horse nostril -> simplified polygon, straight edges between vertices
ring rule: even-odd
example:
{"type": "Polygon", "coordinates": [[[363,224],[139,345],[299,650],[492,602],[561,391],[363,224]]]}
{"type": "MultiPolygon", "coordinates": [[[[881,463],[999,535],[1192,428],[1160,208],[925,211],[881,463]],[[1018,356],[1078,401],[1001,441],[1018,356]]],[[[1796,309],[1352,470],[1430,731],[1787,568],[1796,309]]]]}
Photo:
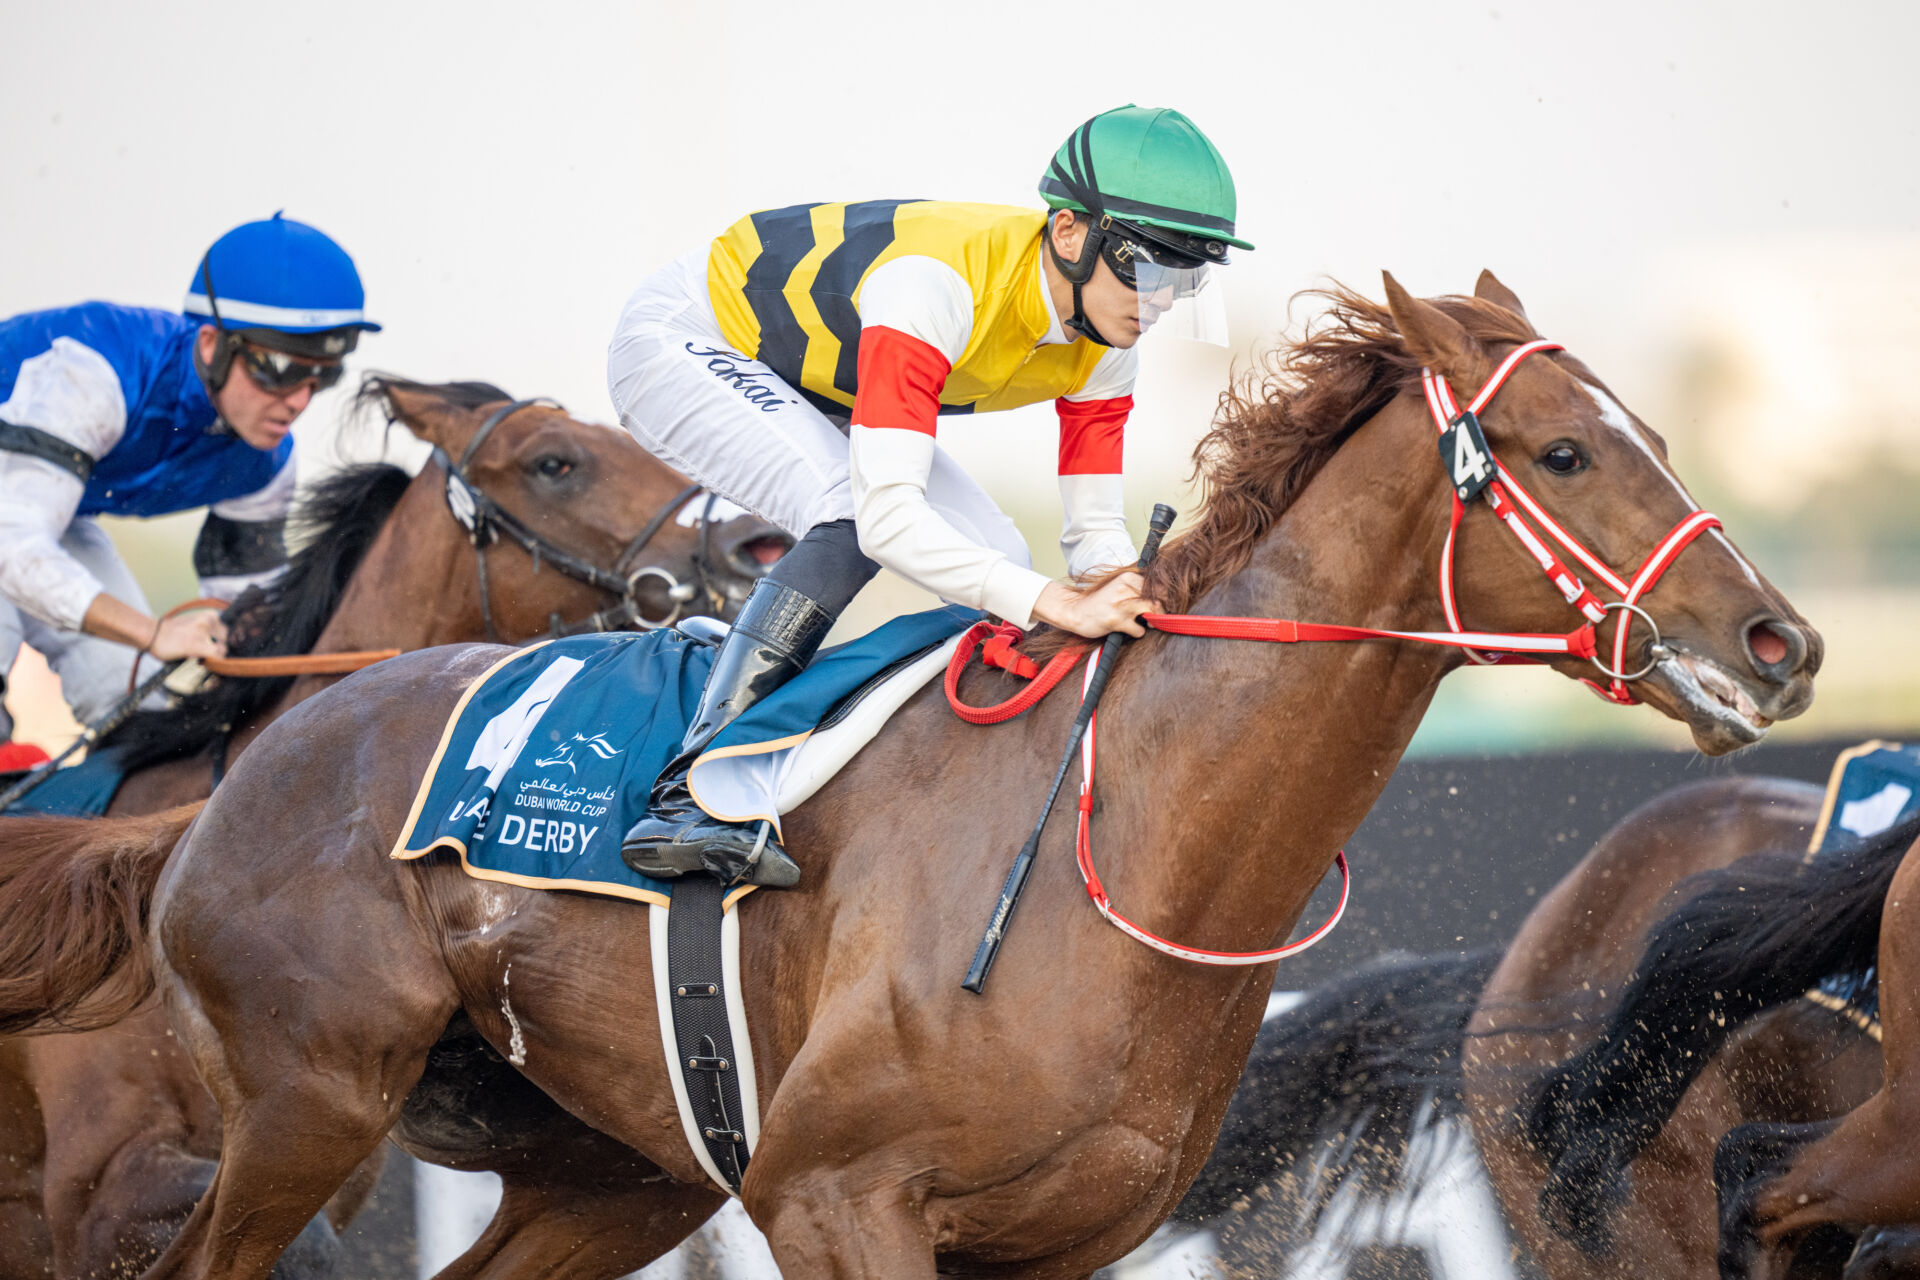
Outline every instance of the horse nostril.
{"type": "Polygon", "coordinates": [[[1776,678],[1784,678],[1796,672],[1806,657],[1807,643],[1801,629],[1776,619],[1764,618],[1754,622],[1747,630],[1746,639],[1750,653],[1761,674],[1776,678]]]}
{"type": "Polygon", "coordinates": [[[741,545],[739,551],[752,562],[763,568],[772,565],[794,546],[792,539],[784,534],[770,534],[755,538],[741,545]]]}

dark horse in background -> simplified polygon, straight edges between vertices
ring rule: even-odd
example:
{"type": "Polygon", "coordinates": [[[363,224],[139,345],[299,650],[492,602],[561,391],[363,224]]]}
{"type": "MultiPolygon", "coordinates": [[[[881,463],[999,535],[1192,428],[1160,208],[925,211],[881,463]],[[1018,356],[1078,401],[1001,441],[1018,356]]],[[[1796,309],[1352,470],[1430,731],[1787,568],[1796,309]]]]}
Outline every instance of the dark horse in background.
{"type": "MultiPolygon", "coordinates": [[[[111,1026],[77,1034],[0,1039],[0,1280],[134,1275],[154,1260],[210,1182],[219,1148],[219,1114],[156,1003],[111,1026]]],[[[610,605],[607,595],[502,542],[477,551],[447,508],[443,468],[432,462],[416,477],[384,464],[351,468],[318,484],[295,515],[307,542],[272,589],[243,598],[230,613],[236,655],[328,653],[377,648],[417,649],[498,634],[514,641],[538,638],[555,617],[572,624],[610,605]],[[477,588],[476,554],[489,557],[490,590],[484,607],[477,588]]],[[[467,465],[470,481],[556,548],[611,568],[630,550],[629,574],[646,564],[704,588],[690,604],[696,613],[735,608],[759,573],[791,543],[784,533],[748,516],[710,529],[668,518],[643,548],[629,545],[688,485],[620,431],[575,421],[553,407],[537,405],[506,417],[467,465]]],[[[148,814],[207,797],[212,788],[215,750],[236,761],[268,724],[339,677],[221,680],[176,711],[140,715],[107,744],[125,750],[130,771],[109,813],[148,814]]],[[[362,388],[361,401],[458,459],[483,421],[512,397],[482,382],[428,386],[375,376],[362,388]]],[[[277,1274],[320,1274],[334,1253],[330,1234],[356,1210],[379,1166],[370,1162],[333,1200],[277,1274]]],[[[640,612],[657,619],[676,607],[658,574],[642,581],[640,612]]],[[[305,761],[298,775],[313,776],[326,762],[305,761]]]]}
{"type": "MultiPolygon", "coordinates": [[[[489,1230],[444,1276],[614,1278],[684,1239],[722,1200],[687,1150],[661,1058],[646,916],[610,899],[479,882],[446,860],[412,866],[387,859],[449,710],[501,649],[473,645],[404,656],[351,677],[273,724],[204,808],[115,824],[39,823],[29,839],[0,839],[1,1013],[12,1026],[112,1017],[156,982],[225,1120],[218,1174],[149,1280],[257,1280],[388,1132],[423,1159],[500,1171],[505,1195],[489,1230]],[[511,1043],[519,1074],[473,1090],[473,1057],[448,1051],[477,1037],[497,1053],[511,1043]]],[[[1076,708],[1063,696],[990,731],[958,721],[932,687],[784,824],[805,883],[743,902],[742,968],[764,1125],[741,1195],[788,1280],[931,1280],[936,1275],[1084,1277],[1138,1245],[1172,1209],[1203,1163],[1264,1011],[1275,967],[1190,966],[1137,945],[1092,910],[1073,865],[1071,821],[1051,827],[984,999],[959,988],[985,913],[1076,708]]],[[[1105,694],[1094,828],[1106,888],[1157,932],[1216,950],[1253,950],[1283,938],[1392,771],[1457,650],[1393,642],[1283,647],[1156,634],[1131,646],[1105,694]]],[[[1512,293],[1485,275],[1474,298],[1414,299],[1388,277],[1385,307],[1345,291],[1263,385],[1228,394],[1199,455],[1207,496],[1191,529],[1168,543],[1146,587],[1169,610],[1444,631],[1436,590],[1453,501],[1420,385],[1423,365],[1469,390],[1534,333],[1512,293]]],[[[1721,535],[1695,542],[1646,600],[1667,642],[1656,654],[1643,628],[1627,656],[1654,662],[1635,691],[1717,754],[1752,741],[1809,702],[1819,638],[1721,535]]],[[[1520,365],[1482,419],[1489,443],[1563,524],[1617,567],[1639,562],[1696,510],[1653,437],[1574,356],[1540,354],[1520,365]]],[[[1575,614],[1491,513],[1474,511],[1458,530],[1457,596],[1471,624],[1509,632],[1566,632],[1575,614]]],[[[961,690],[973,702],[1012,691],[1008,676],[974,673],[961,690]]],[[[1592,670],[1567,656],[1550,661],[1565,676],[1592,670]]]]}
{"type": "Polygon", "coordinates": [[[1821,808],[1821,788],[1779,777],[1727,777],[1675,788],[1628,814],[1536,905],[1504,951],[1385,957],[1320,989],[1264,1026],[1214,1155],[1178,1214],[1183,1221],[1237,1236],[1298,1242],[1343,1187],[1377,1196],[1418,1187],[1442,1166],[1408,1155],[1418,1133],[1439,1119],[1469,1121],[1505,1216],[1535,1262],[1555,1280],[1708,1280],[1718,1274],[1712,1154],[1721,1134],[1743,1123],[1815,1120],[1842,1114],[1872,1094],[1880,1080],[1880,1049],[1853,1009],[1797,1000],[1772,1010],[1701,1055],[1695,1075],[1676,1081],[1671,1120],[1636,1131],[1633,1107],[1614,1096],[1581,1109],[1581,1128],[1621,1139],[1633,1163],[1630,1181],[1598,1159],[1589,1175],[1566,1168],[1543,1204],[1555,1147],[1532,1112],[1548,1073],[1592,1042],[1621,999],[1651,928],[1700,886],[1692,877],[1726,867],[1757,849],[1805,850],[1821,808]]]}
{"type": "Polygon", "coordinates": [[[1687,896],[1649,930],[1618,1003],[1590,1043],[1549,1076],[1529,1120],[1552,1169],[1543,1200],[1551,1207],[1585,1195],[1607,1205],[1622,1198],[1630,1164],[1636,1177],[1642,1152],[1664,1140],[1701,1076],[1814,984],[1836,975],[1862,975],[1866,993],[1877,991],[1883,1077],[1826,1112],[1750,1120],[1720,1135],[1712,1160],[1718,1272],[1729,1280],[1808,1274],[1807,1260],[1845,1258],[1849,1280],[1920,1273],[1920,1168],[1911,1145],[1920,1117],[1913,1056],[1920,1009],[1920,856],[1920,818],[1901,824],[1844,856],[1808,860],[1791,852],[1761,853],[1699,878],[1687,896]]]}

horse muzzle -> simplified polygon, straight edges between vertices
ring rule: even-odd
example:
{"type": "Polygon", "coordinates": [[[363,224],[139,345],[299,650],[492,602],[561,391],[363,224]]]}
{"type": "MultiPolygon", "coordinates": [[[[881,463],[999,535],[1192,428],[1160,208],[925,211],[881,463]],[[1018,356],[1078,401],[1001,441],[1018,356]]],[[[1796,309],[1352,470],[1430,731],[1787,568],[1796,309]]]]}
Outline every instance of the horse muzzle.
{"type": "Polygon", "coordinates": [[[1812,704],[1813,678],[1823,657],[1823,641],[1813,628],[1768,616],[1752,620],[1741,632],[1746,670],[1737,670],[1682,643],[1667,645],[1643,683],[1643,694],[1689,726],[1699,750],[1708,755],[1723,754],[1759,742],[1775,722],[1799,716],[1812,704]]]}

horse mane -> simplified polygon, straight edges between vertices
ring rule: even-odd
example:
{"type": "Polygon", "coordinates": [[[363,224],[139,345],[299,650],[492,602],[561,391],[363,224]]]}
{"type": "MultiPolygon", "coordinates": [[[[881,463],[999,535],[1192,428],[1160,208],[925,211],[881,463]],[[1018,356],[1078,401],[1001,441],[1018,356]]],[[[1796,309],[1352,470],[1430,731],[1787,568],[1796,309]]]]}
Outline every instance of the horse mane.
{"type": "MultiPolygon", "coordinates": [[[[1421,362],[1407,351],[1389,309],[1338,283],[1295,296],[1327,301],[1328,309],[1308,322],[1299,338],[1271,349],[1221,393],[1211,427],[1195,446],[1190,480],[1199,483],[1203,500],[1197,521],[1167,542],[1146,574],[1146,595],[1169,613],[1185,613],[1209,590],[1246,567],[1257,545],[1356,430],[1420,377],[1421,362]]],[[[1459,323],[1481,343],[1521,343],[1537,336],[1527,320],[1499,305],[1476,298],[1450,295],[1425,300],[1459,323]]],[[[1033,636],[1021,651],[1042,662],[1076,639],[1065,633],[1046,628],[1033,636]]]]}
{"type": "MultiPolygon", "coordinates": [[[[1407,351],[1389,309],[1338,283],[1297,295],[1330,303],[1295,341],[1277,346],[1221,394],[1212,426],[1195,447],[1191,477],[1201,484],[1203,499],[1197,523],[1169,541],[1147,575],[1147,594],[1169,612],[1185,612],[1211,588],[1246,567],[1256,546],[1352,434],[1420,376],[1421,362],[1407,351]]],[[[1428,300],[1483,343],[1519,343],[1535,337],[1528,321],[1503,307],[1472,297],[1446,296],[1428,300]]]]}
{"type": "MultiPolygon", "coordinates": [[[[229,652],[236,657],[308,653],[329,621],[353,573],[413,479],[404,470],[384,463],[350,467],[317,483],[299,504],[291,522],[306,539],[282,576],[264,588],[250,588],[228,609],[229,652]]],[[[293,678],[270,679],[220,679],[171,710],[138,713],[100,745],[119,750],[126,771],[200,753],[214,739],[280,699],[293,678]]]]}

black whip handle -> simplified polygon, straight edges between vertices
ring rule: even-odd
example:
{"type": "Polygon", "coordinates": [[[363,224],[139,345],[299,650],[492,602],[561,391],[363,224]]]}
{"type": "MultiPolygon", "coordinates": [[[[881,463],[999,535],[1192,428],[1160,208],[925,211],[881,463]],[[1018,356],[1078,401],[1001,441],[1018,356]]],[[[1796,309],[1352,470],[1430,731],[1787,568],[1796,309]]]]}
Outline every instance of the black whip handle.
{"type": "Polygon", "coordinates": [[[43,782],[66,760],[84,747],[90,747],[123,725],[136,711],[141,701],[161,685],[181,662],[175,661],[166,664],[89,726],[59,755],[38,765],[0,793],[0,813],[4,811],[43,782]]]}
{"type": "MultiPolygon", "coordinates": [[[[1067,745],[1034,828],[1012,864],[992,914],[962,984],[970,993],[981,994],[1014,910],[1030,874],[1038,846],[1066,774],[1107,685],[1120,650],[1130,636],[1117,631],[1105,637],[1081,705],[1071,727],[1067,745]]],[[[1156,559],[1161,541],[1175,519],[1176,512],[1167,504],[1157,504],[1151,517],[1149,533],[1135,567],[1145,570],[1156,559]]]]}

